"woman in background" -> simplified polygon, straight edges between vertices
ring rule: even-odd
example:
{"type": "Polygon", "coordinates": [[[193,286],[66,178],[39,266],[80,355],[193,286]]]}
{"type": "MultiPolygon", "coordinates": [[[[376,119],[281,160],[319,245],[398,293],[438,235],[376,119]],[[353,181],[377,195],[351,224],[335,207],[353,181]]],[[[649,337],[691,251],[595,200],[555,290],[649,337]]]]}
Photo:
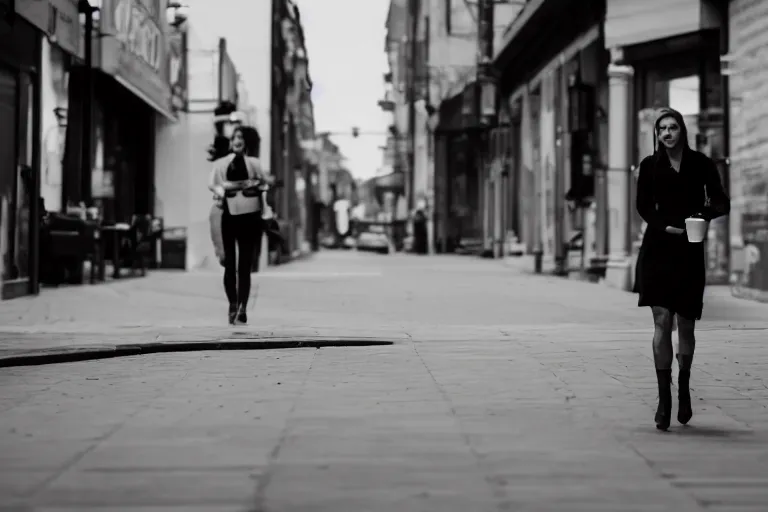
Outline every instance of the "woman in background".
{"type": "Polygon", "coordinates": [[[262,236],[263,226],[261,215],[263,207],[262,200],[262,189],[273,182],[272,177],[264,173],[257,158],[248,155],[243,129],[236,127],[231,138],[231,153],[214,161],[209,181],[209,188],[217,198],[223,198],[223,211],[221,227],[224,251],[224,287],[229,303],[228,320],[231,325],[247,323],[247,307],[251,286],[251,268],[255,249],[262,236]]]}

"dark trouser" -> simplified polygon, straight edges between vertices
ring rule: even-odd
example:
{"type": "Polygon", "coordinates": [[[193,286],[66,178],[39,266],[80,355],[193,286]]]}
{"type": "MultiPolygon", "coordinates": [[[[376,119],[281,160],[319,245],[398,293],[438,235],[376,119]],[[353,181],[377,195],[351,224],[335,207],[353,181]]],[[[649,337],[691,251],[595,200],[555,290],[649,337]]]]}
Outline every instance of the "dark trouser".
{"type": "Polygon", "coordinates": [[[226,212],[222,218],[222,235],[225,255],[224,262],[224,287],[230,305],[239,304],[243,306],[247,305],[251,286],[251,267],[256,246],[262,235],[262,224],[260,212],[238,215],[232,215],[226,212]],[[239,254],[236,258],[236,247],[239,254]]]}

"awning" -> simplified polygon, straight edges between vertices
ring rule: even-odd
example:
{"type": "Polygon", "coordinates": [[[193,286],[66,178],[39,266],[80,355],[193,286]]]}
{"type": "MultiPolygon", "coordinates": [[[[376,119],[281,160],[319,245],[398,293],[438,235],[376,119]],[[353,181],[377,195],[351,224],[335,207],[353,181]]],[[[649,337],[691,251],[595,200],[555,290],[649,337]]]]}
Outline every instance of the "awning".
{"type": "Polygon", "coordinates": [[[462,115],[462,111],[464,100],[464,90],[453,97],[445,100],[441,104],[439,110],[439,123],[435,130],[436,134],[450,132],[461,131],[464,127],[464,120],[462,115]]]}
{"type": "Polygon", "coordinates": [[[530,0],[505,31],[494,59],[494,65],[502,77],[502,90],[508,90],[531,79],[540,69],[559,55],[568,44],[593,27],[602,23],[605,12],[604,1],[598,0],[582,0],[575,2],[568,0],[530,0]]]}
{"type": "Polygon", "coordinates": [[[112,75],[119,83],[133,94],[139,98],[168,120],[174,122],[178,121],[177,117],[167,106],[165,107],[159,104],[150,97],[128,81],[119,75],[112,75]]]}
{"type": "Polygon", "coordinates": [[[404,173],[400,172],[394,172],[387,175],[381,176],[375,178],[375,185],[377,188],[384,189],[395,190],[404,189],[405,184],[404,173]]]}

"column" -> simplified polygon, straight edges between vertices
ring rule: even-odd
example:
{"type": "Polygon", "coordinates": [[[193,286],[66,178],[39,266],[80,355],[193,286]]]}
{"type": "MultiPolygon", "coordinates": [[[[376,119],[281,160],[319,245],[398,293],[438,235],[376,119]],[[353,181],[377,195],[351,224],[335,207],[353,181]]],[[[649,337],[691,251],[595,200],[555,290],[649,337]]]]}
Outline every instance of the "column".
{"type": "Polygon", "coordinates": [[[536,247],[536,223],[535,218],[537,214],[535,196],[536,191],[533,158],[531,130],[532,130],[530,96],[527,86],[523,92],[521,100],[521,109],[520,142],[519,146],[520,150],[520,188],[515,199],[521,202],[520,215],[521,216],[519,240],[526,246],[526,253],[533,253],[536,247]]]}
{"type": "Polygon", "coordinates": [[[629,209],[630,205],[629,196],[630,138],[633,120],[630,115],[634,69],[628,66],[610,64],[608,68],[609,92],[609,118],[607,190],[609,238],[609,258],[605,283],[612,287],[629,290],[631,266],[628,250],[629,234],[629,209]]]}

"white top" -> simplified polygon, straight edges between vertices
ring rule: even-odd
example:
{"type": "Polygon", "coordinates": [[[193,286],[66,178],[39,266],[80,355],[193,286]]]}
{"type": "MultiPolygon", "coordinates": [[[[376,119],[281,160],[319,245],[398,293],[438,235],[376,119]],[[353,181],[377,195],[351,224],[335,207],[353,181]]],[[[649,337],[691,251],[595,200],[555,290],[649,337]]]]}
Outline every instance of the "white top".
{"type": "Polygon", "coordinates": [[[339,235],[340,234],[346,233],[349,229],[350,224],[349,213],[350,202],[345,199],[340,199],[332,206],[336,214],[336,224],[339,235]]]}
{"type": "MultiPolygon", "coordinates": [[[[241,191],[237,191],[233,197],[226,197],[228,207],[230,215],[239,215],[257,212],[261,210],[261,194],[251,197],[246,197],[241,191]]],[[[213,162],[213,167],[209,179],[209,189],[213,190],[227,181],[226,175],[229,166],[235,157],[235,153],[232,153],[213,162]]],[[[245,161],[248,172],[249,179],[266,179],[266,175],[261,168],[260,162],[256,157],[245,156],[245,161]]]]}

